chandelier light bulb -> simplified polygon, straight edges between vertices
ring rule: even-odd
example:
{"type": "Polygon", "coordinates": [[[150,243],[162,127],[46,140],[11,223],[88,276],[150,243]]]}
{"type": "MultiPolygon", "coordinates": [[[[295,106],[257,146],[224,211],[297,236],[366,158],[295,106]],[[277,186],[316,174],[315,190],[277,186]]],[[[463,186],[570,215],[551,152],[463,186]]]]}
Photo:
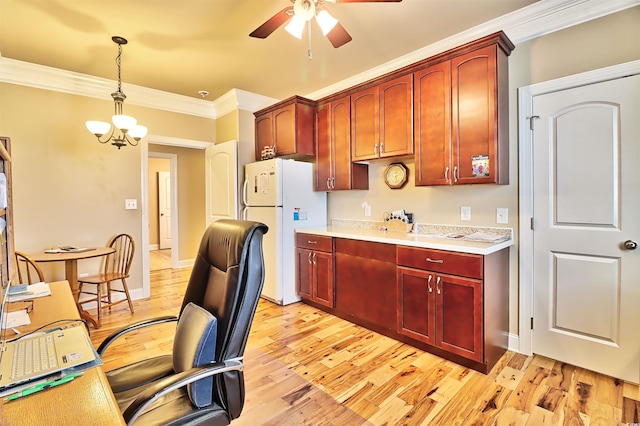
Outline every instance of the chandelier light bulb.
{"type": "Polygon", "coordinates": [[[136,125],[128,131],[128,135],[132,137],[137,141],[138,141],[145,136],[146,136],[148,130],[147,127],[140,125],[136,125]]]}
{"type": "Polygon", "coordinates": [[[112,115],[112,121],[116,128],[125,133],[130,129],[134,127],[138,123],[136,119],[130,116],[124,115],[112,115]]]}
{"type": "Polygon", "coordinates": [[[87,121],[86,124],[87,129],[93,134],[100,137],[108,133],[111,127],[110,123],[99,121],[87,121]]]}

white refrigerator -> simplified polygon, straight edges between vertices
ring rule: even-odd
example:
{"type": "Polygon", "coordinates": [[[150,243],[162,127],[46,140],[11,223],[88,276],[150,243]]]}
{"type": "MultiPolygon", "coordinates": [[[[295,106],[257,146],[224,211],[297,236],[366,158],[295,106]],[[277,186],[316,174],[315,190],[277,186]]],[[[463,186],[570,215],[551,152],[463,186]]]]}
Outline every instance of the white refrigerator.
{"type": "Polygon", "coordinates": [[[263,248],[265,267],[265,280],[261,296],[278,304],[285,305],[301,300],[296,292],[295,267],[295,229],[327,226],[327,192],[313,192],[313,163],[277,158],[253,163],[245,164],[245,179],[243,185],[243,219],[261,222],[267,225],[269,229],[263,238],[263,248]]]}

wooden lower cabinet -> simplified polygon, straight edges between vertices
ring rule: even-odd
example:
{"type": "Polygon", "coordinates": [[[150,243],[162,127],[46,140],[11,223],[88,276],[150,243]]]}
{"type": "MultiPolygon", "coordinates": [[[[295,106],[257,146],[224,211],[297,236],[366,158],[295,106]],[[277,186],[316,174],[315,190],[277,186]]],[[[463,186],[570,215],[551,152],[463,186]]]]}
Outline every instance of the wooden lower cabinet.
{"type": "Polygon", "coordinates": [[[298,295],[304,299],[309,300],[324,306],[330,307],[334,307],[334,274],[332,246],[332,238],[328,237],[305,234],[297,234],[296,241],[296,260],[297,274],[296,278],[298,295]]]}
{"type": "Polygon", "coordinates": [[[508,304],[509,268],[509,253],[507,248],[487,255],[480,255],[412,247],[344,238],[333,238],[333,255],[326,254],[326,260],[314,260],[313,254],[319,255],[318,250],[308,247],[320,245],[310,234],[297,234],[298,292],[305,301],[332,314],[478,371],[488,373],[507,349],[509,320],[508,304]]]}
{"type": "Polygon", "coordinates": [[[482,362],[483,350],[483,322],[482,281],[402,267],[398,267],[397,276],[397,322],[398,332],[412,338],[467,358],[482,362]]]}

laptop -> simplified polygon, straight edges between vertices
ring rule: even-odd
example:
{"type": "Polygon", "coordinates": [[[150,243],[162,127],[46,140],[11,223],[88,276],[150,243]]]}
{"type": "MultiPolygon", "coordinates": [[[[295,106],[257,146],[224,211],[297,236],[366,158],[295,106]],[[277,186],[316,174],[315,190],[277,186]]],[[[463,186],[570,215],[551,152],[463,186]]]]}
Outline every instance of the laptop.
{"type": "Polygon", "coordinates": [[[96,361],[97,355],[89,340],[83,324],[74,324],[23,336],[17,335],[11,339],[7,338],[4,326],[4,313],[8,297],[8,290],[1,293],[3,298],[0,304],[0,319],[2,323],[0,346],[0,391],[53,375],[67,369],[96,361]]]}

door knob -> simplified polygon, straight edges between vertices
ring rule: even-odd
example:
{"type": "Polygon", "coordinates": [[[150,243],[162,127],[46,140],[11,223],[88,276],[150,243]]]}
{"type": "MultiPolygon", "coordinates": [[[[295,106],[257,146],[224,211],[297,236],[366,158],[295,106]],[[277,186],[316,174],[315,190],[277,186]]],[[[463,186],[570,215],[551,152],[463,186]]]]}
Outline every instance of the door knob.
{"type": "Polygon", "coordinates": [[[624,247],[625,248],[629,250],[634,250],[636,249],[638,245],[637,242],[630,240],[628,240],[623,243],[624,247]]]}

